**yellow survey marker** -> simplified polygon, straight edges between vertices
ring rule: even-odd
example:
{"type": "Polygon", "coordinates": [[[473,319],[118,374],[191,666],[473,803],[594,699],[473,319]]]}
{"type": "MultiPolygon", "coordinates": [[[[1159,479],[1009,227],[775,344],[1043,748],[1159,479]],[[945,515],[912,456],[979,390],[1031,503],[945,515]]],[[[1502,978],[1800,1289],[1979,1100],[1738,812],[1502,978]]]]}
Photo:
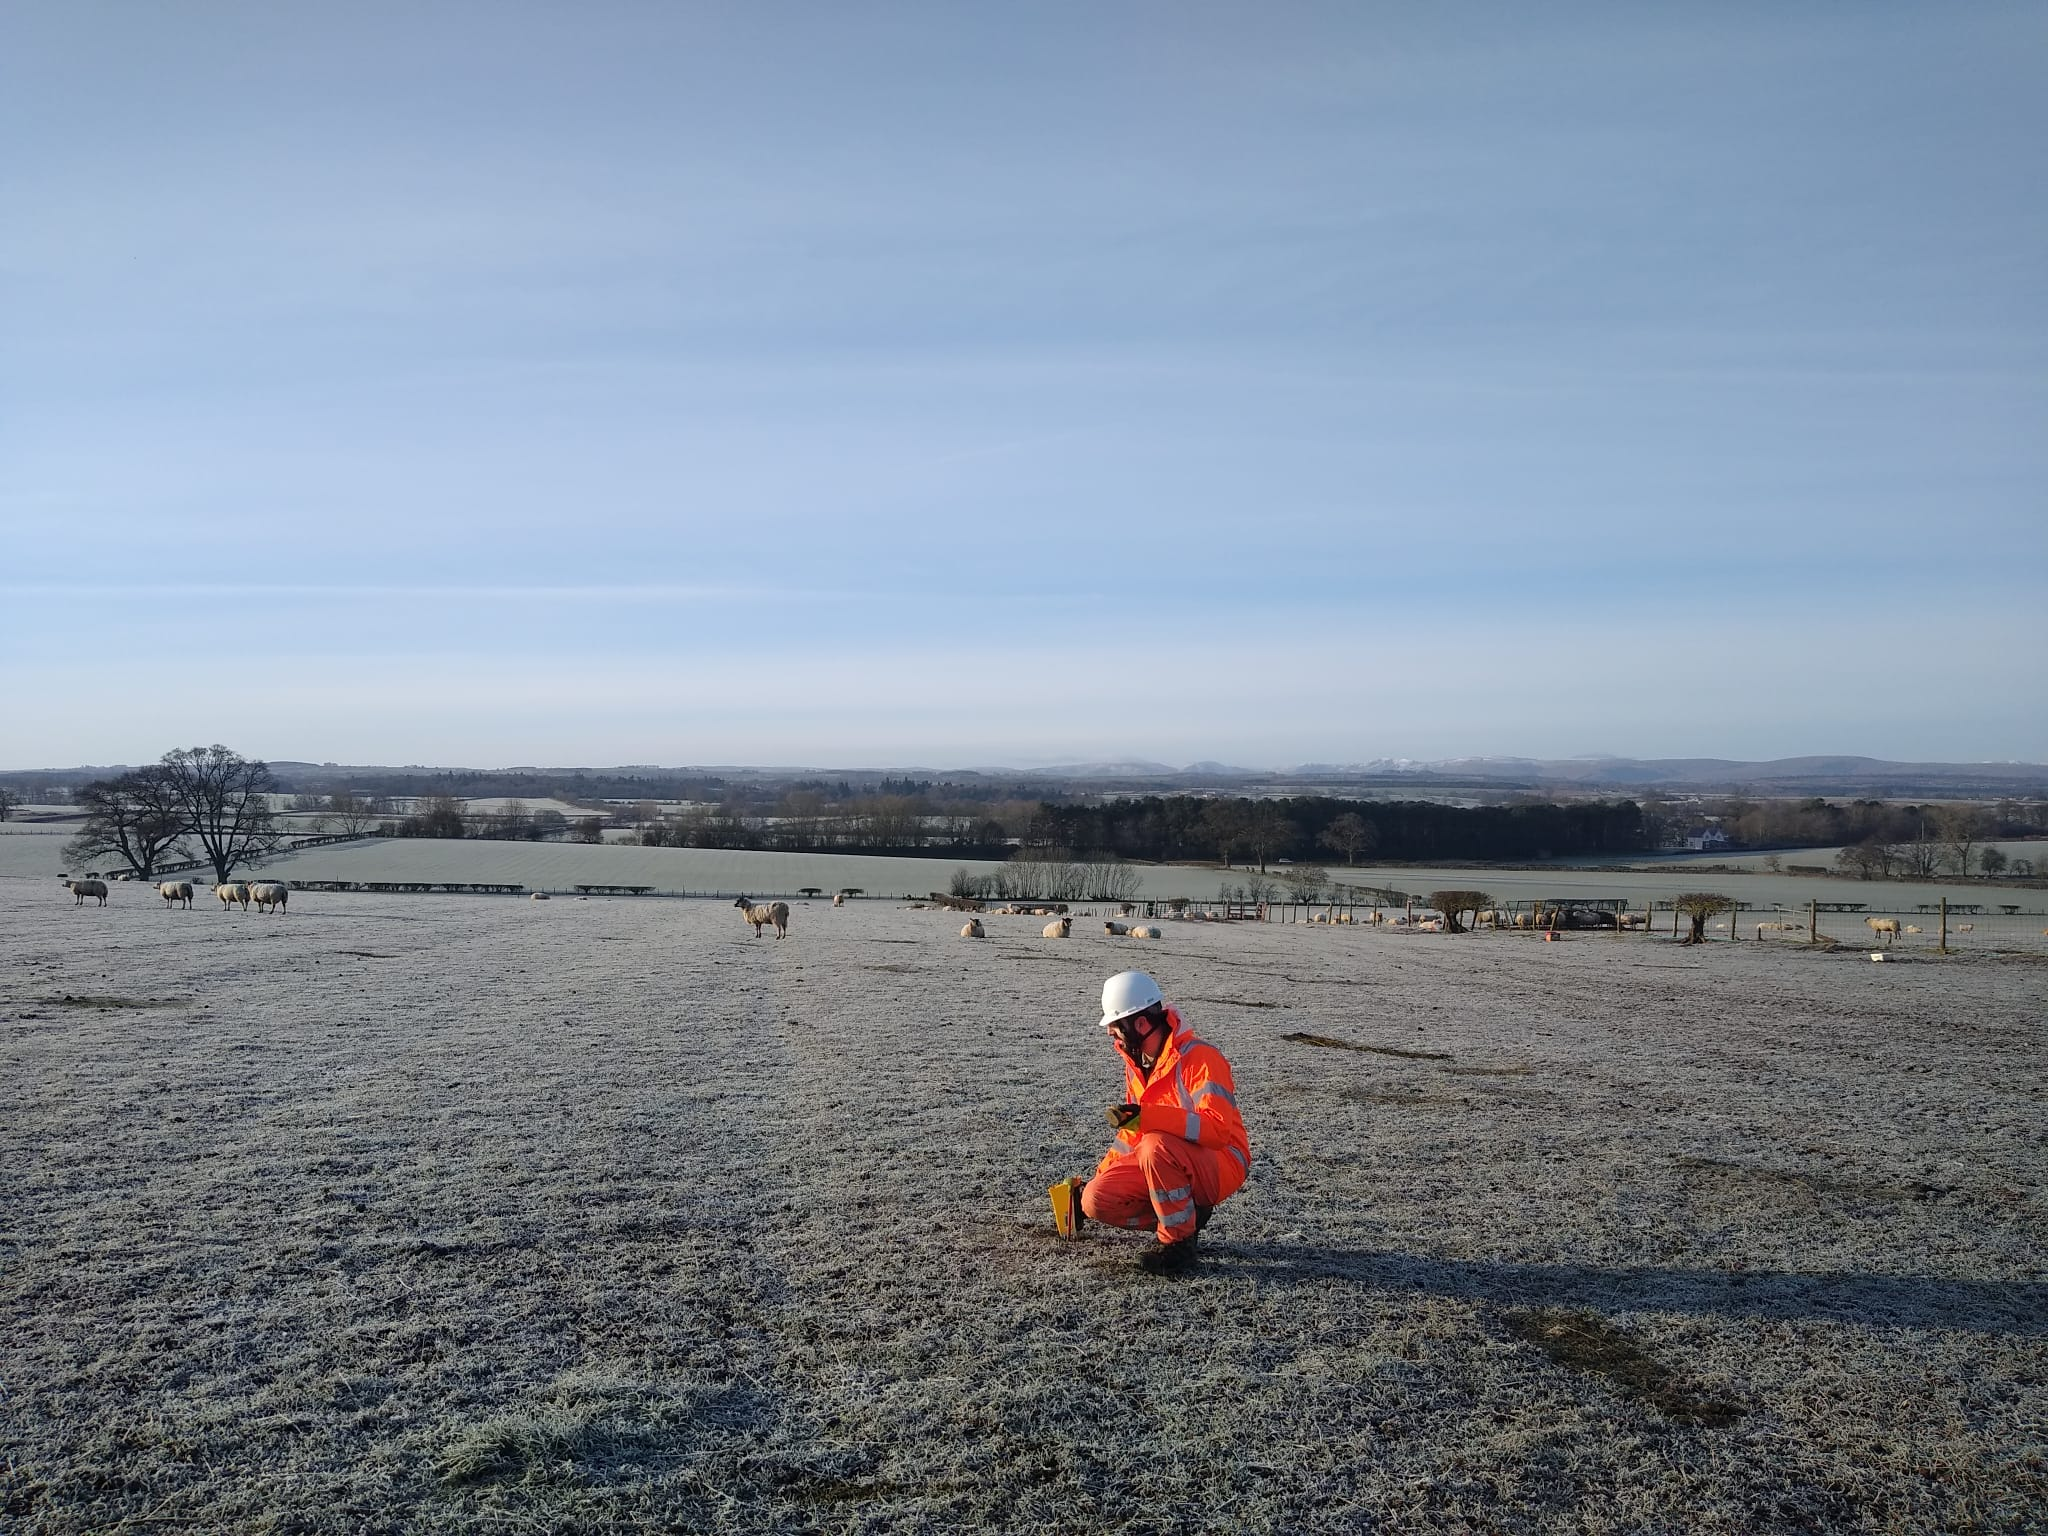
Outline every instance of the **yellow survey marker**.
{"type": "Polygon", "coordinates": [[[1056,1229],[1062,1238],[1073,1239],[1080,1235],[1083,1224],[1081,1205],[1081,1192],[1086,1180],[1079,1177],[1071,1177],[1054,1183],[1048,1190],[1056,1229]]]}

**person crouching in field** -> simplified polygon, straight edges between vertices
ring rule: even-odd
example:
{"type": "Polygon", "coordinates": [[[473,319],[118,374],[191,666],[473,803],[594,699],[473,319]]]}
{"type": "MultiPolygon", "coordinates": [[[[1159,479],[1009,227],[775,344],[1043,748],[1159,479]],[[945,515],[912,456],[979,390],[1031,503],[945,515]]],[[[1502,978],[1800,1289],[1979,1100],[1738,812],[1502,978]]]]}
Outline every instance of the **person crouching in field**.
{"type": "Polygon", "coordinates": [[[1112,1226],[1156,1229],[1157,1242],[1139,1260],[1153,1274],[1183,1273],[1197,1263],[1197,1237],[1213,1209],[1241,1187],[1249,1172],[1250,1145],[1235,1103],[1232,1070],[1221,1052],[1200,1039],[1166,1000],[1155,979],[1134,969],[1108,978],[1102,989],[1102,1021],[1125,1065],[1125,1102],[1106,1111],[1117,1137],[1081,1193],[1081,1211],[1086,1218],[1112,1226]]]}

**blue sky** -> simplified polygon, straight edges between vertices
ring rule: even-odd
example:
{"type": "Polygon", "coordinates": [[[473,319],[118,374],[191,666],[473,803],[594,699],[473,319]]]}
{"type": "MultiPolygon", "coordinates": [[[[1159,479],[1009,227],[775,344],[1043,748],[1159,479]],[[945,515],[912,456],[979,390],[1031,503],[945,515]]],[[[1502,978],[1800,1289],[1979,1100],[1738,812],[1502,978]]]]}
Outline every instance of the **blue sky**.
{"type": "Polygon", "coordinates": [[[553,6],[142,6],[10,7],[0,47],[0,767],[137,759],[215,739],[265,757],[441,763],[1038,763],[1108,756],[1269,764],[1488,753],[2048,759],[2048,10],[2035,6],[553,6]]]}

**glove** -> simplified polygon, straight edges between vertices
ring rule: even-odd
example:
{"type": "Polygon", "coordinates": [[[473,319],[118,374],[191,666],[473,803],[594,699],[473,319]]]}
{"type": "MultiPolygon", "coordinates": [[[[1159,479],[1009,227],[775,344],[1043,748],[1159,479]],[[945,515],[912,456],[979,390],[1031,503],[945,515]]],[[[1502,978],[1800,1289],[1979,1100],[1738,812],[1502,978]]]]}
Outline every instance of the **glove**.
{"type": "Polygon", "coordinates": [[[1131,1125],[1139,1118],[1140,1106],[1132,1102],[1107,1107],[1105,1111],[1106,1118],[1112,1127],[1119,1131],[1131,1125]]]}

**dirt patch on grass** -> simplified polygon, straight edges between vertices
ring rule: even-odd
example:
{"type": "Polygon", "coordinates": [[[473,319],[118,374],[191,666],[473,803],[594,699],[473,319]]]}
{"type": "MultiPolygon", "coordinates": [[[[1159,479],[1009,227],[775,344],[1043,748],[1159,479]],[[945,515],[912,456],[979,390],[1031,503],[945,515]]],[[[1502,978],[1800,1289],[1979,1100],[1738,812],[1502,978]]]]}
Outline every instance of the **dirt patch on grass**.
{"type": "Polygon", "coordinates": [[[191,999],[183,997],[150,998],[112,995],[64,994],[57,996],[39,998],[37,1002],[50,1006],[78,1008],[99,1011],[144,1010],[189,1006],[191,999]]]}
{"type": "Polygon", "coordinates": [[[1257,1009],[1273,1009],[1282,1006],[1274,1002],[1231,998],[1209,997],[1190,997],[1188,1002],[1203,1003],[1257,1009]]]}
{"type": "Polygon", "coordinates": [[[1745,1409],[1733,1401],[1704,1392],[1649,1354],[1619,1330],[1595,1314],[1557,1309],[1539,1309],[1508,1314],[1504,1322],[1511,1335],[1534,1345],[1555,1362],[1574,1370],[1600,1375],[1625,1392],[1645,1402],[1673,1422],[1724,1428],[1743,1416],[1745,1409]]]}
{"type": "Polygon", "coordinates": [[[339,955],[375,959],[387,959],[398,958],[397,954],[359,950],[342,950],[334,952],[339,955]]]}
{"type": "Polygon", "coordinates": [[[1337,1049],[1414,1060],[1452,1060],[1452,1054],[1447,1052],[1413,1051],[1397,1048],[1363,1044],[1305,1032],[1291,1032],[1281,1037],[1287,1041],[1324,1048],[1337,1049]]]}

